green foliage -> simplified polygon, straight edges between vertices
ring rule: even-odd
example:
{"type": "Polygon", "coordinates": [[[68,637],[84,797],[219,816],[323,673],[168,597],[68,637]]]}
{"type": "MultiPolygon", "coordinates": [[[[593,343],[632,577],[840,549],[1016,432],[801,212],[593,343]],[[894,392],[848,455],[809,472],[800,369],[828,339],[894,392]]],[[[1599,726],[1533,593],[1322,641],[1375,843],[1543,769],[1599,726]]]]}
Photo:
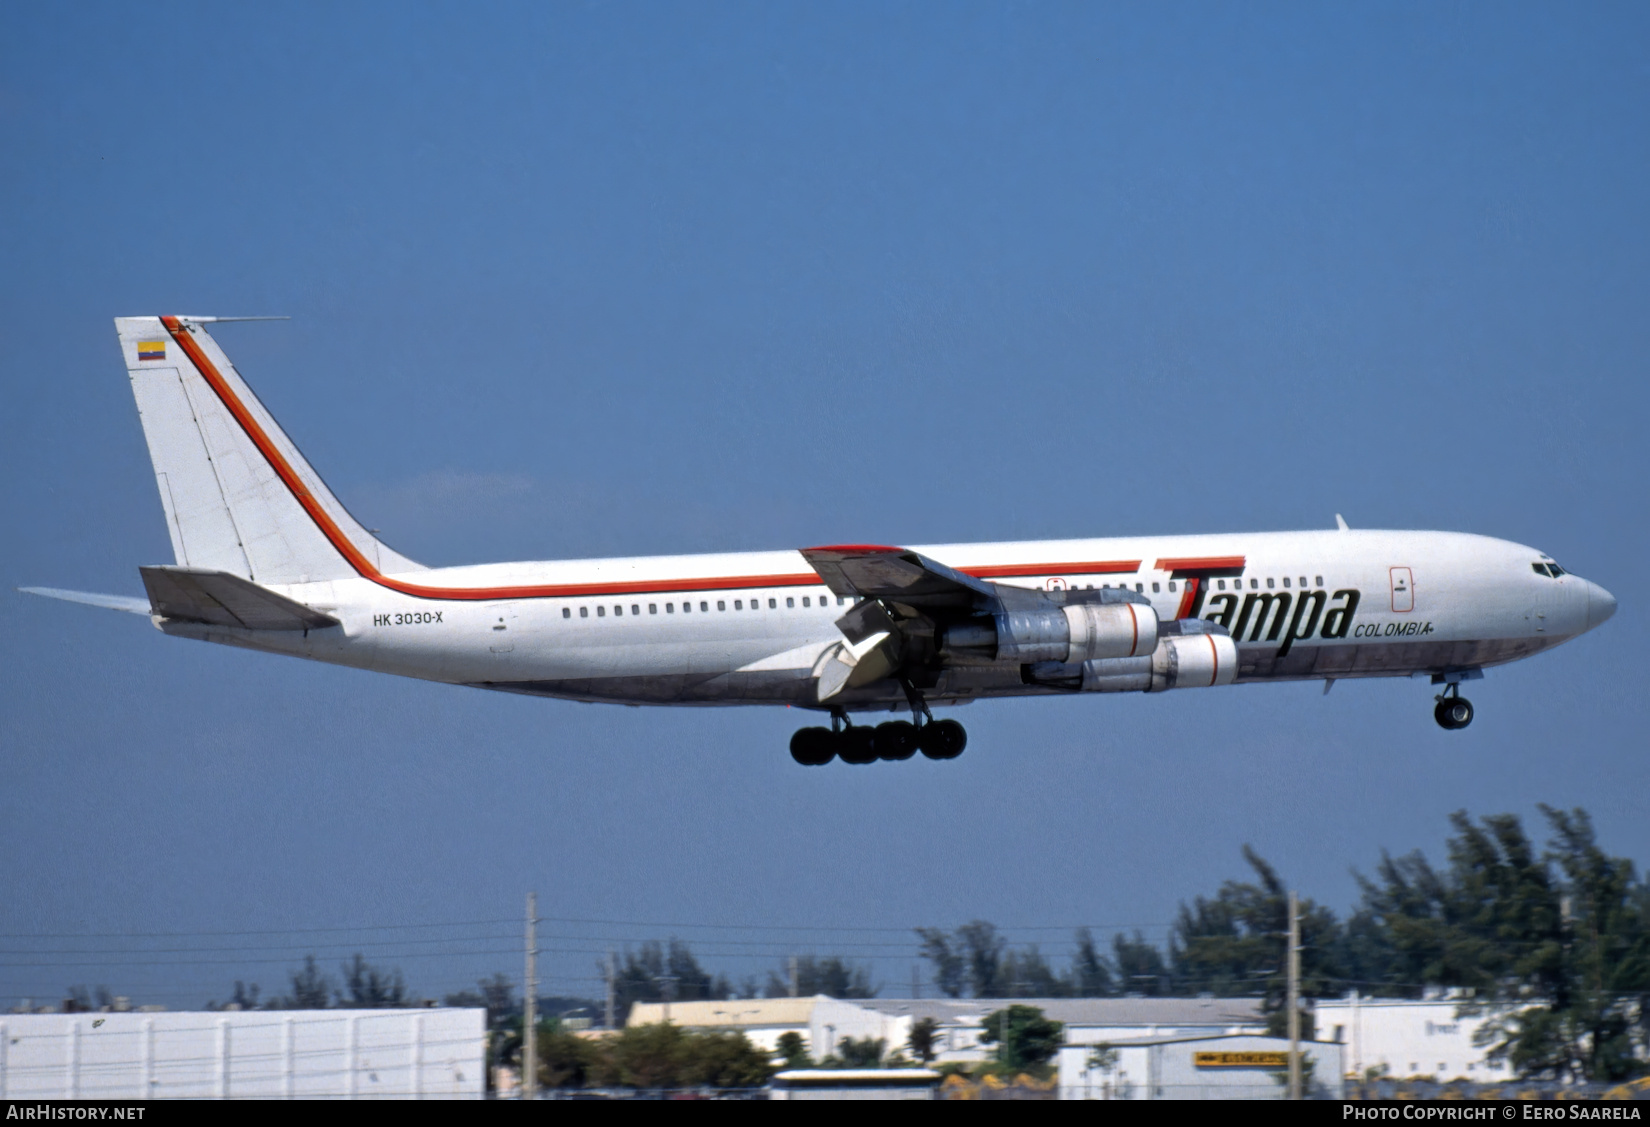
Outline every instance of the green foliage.
{"type": "MultiPolygon", "coordinates": [[[[803,997],[822,994],[835,998],[849,999],[875,997],[879,989],[872,984],[869,967],[851,964],[836,956],[818,958],[809,954],[796,958],[797,995],[803,997]]],[[[769,971],[765,997],[776,998],[790,996],[790,969],[788,965],[781,973],[769,971]]]]}
{"type": "Polygon", "coordinates": [[[344,986],[338,993],[339,1005],[348,1008],[394,1008],[408,1005],[406,986],[400,970],[383,970],[367,962],[358,952],[351,962],[343,965],[341,970],[344,986]]]}
{"type": "MultiPolygon", "coordinates": [[[[1286,1029],[1288,889],[1272,867],[1246,844],[1242,854],[1259,879],[1253,882],[1226,881],[1212,900],[1198,896],[1190,906],[1182,904],[1175,923],[1170,952],[1174,978],[1189,992],[1209,992],[1224,996],[1261,994],[1270,1034],[1281,1037],[1286,1029]]],[[[1300,901],[1302,998],[1335,993],[1336,946],[1341,930],[1332,911],[1309,900],[1300,901]]],[[[1302,1036],[1311,1037],[1311,1011],[1302,1011],[1302,1036]]]]}
{"type": "Polygon", "coordinates": [[[924,1064],[932,1062],[936,1058],[939,1034],[939,1024],[934,1018],[924,1017],[913,1022],[907,1041],[907,1046],[915,1057],[924,1064]]]}
{"type": "Polygon", "coordinates": [[[665,998],[668,985],[670,999],[683,1001],[723,999],[731,996],[733,991],[726,976],[713,976],[700,965],[687,944],[672,938],[665,946],[655,941],[644,942],[637,951],[626,950],[620,960],[613,982],[619,1014],[627,1014],[635,1001],[658,1002],[665,998]]]}
{"type": "Polygon", "coordinates": [[[788,1031],[778,1037],[776,1048],[783,1061],[783,1067],[787,1069],[803,1069],[813,1067],[813,1062],[806,1050],[805,1041],[800,1032],[788,1031]]]}
{"type": "Polygon", "coordinates": [[[1169,988],[1168,967],[1159,949],[1146,941],[1138,930],[1132,940],[1121,933],[1115,934],[1113,942],[1113,959],[1116,966],[1120,988],[1125,993],[1155,996],[1167,993],[1169,988]]]}
{"type": "Polygon", "coordinates": [[[766,1055],[739,1033],[695,1033],[665,1022],[628,1027],[621,1034],[600,1040],[573,1039],[583,1042],[583,1071],[580,1082],[599,1087],[626,1087],[650,1089],[698,1087],[731,1088],[756,1087],[765,1083],[774,1071],[766,1055]]]}
{"type": "Polygon", "coordinates": [[[1045,1064],[1057,1053],[1062,1042],[1064,1025],[1047,1019],[1040,1008],[1017,1003],[984,1016],[979,1041],[984,1044],[998,1044],[1000,1038],[1006,1044],[1000,1062],[1011,1071],[1045,1064]]]}
{"type": "Polygon", "coordinates": [[[886,1047],[886,1041],[868,1037],[860,1039],[844,1037],[839,1040],[838,1048],[839,1058],[846,1068],[876,1068],[881,1064],[886,1047]]]}
{"type": "Polygon", "coordinates": [[[959,998],[966,992],[976,997],[1084,997],[1103,996],[1115,992],[1113,971],[1098,952],[1088,928],[1077,931],[1077,953],[1068,971],[1057,971],[1034,944],[1019,949],[1010,947],[989,921],[975,920],[949,933],[935,928],[917,928],[920,956],[929,961],[936,984],[945,995],[959,998]]]}

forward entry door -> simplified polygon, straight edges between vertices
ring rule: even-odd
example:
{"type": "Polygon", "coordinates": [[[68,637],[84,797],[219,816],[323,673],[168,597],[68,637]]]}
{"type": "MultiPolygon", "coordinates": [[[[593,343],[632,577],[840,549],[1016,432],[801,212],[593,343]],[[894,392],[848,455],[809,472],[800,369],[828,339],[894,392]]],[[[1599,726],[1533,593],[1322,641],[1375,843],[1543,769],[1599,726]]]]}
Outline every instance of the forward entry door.
{"type": "Polygon", "coordinates": [[[1394,613],[1405,613],[1414,611],[1414,587],[1411,569],[1407,567],[1393,567],[1389,569],[1391,586],[1391,608],[1394,613]]]}

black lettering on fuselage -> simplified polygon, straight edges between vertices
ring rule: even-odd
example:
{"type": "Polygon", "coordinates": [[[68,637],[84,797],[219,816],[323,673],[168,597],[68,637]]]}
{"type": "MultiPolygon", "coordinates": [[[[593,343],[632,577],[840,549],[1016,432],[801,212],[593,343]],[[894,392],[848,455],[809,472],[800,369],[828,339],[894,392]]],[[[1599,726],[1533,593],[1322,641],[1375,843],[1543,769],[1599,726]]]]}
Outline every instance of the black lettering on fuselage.
{"type": "Polygon", "coordinates": [[[1246,628],[1253,621],[1253,626],[1248,641],[1260,641],[1264,630],[1266,640],[1273,641],[1278,639],[1287,620],[1293,596],[1286,592],[1254,592],[1245,597],[1239,617],[1231,631],[1234,641],[1241,642],[1246,628]],[[1270,629],[1266,629],[1269,614],[1272,618],[1270,629]]]}
{"type": "Polygon", "coordinates": [[[1346,600],[1345,606],[1332,606],[1325,616],[1320,637],[1327,639],[1334,638],[1345,638],[1351,630],[1355,613],[1360,600],[1360,592],[1352,589],[1345,589],[1334,592],[1333,600],[1346,600]]]}
{"type": "Polygon", "coordinates": [[[1327,601],[1327,593],[1321,590],[1301,591],[1293,617],[1286,632],[1278,656],[1282,657],[1288,654],[1295,641],[1310,638],[1317,627],[1324,607],[1327,601]]]}
{"type": "Polygon", "coordinates": [[[1211,608],[1218,604],[1222,604],[1222,609],[1208,615],[1207,619],[1231,630],[1232,622],[1238,608],[1239,596],[1232,594],[1222,593],[1212,597],[1210,601],[1211,608]]]}

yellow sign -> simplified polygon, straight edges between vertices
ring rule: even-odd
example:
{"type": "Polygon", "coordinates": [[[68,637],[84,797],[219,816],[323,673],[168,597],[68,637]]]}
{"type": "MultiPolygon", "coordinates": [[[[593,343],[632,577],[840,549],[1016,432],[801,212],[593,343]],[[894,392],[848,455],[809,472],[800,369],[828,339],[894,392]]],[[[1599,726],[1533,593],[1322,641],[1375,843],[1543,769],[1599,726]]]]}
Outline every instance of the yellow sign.
{"type": "Polygon", "coordinates": [[[1247,1052],[1193,1052],[1193,1066],[1200,1068],[1288,1068],[1288,1053],[1273,1051],[1251,1051],[1247,1052]]]}

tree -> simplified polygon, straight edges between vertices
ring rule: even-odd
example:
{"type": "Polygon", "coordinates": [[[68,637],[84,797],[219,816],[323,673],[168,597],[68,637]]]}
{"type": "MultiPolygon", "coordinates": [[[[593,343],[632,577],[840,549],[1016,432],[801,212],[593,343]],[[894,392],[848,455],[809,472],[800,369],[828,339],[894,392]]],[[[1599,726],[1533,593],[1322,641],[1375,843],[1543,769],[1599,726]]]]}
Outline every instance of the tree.
{"type": "Polygon", "coordinates": [[[967,970],[963,957],[953,944],[951,938],[942,929],[928,928],[916,928],[916,933],[920,940],[919,954],[933,965],[934,981],[947,997],[960,998],[967,984],[967,970]]]}
{"type": "Polygon", "coordinates": [[[1096,947],[1092,934],[1088,928],[1082,928],[1076,934],[1077,949],[1074,956],[1071,977],[1071,993],[1078,997],[1098,997],[1109,996],[1117,991],[1111,969],[1096,947]]]}
{"type": "MultiPolygon", "coordinates": [[[[872,985],[869,967],[851,964],[837,956],[817,958],[809,954],[796,957],[795,970],[798,996],[806,997],[819,994],[846,999],[875,997],[879,989],[872,985]]],[[[766,997],[775,998],[790,996],[790,969],[788,965],[779,972],[769,972],[764,993],[766,997]]]]}
{"type": "Polygon", "coordinates": [[[907,1046],[915,1057],[924,1064],[932,1062],[936,1058],[939,1035],[939,1024],[933,1017],[926,1017],[913,1021],[907,1041],[907,1046]]]}
{"type": "Polygon", "coordinates": [[[1047,998],[1068,996],[1072,992],[1070,979],[1056,974],[1034,944],[1020,950],[1009,948],[1004,951],[998,967],[999,996],[1013,996],[1047,998]]]}
{"type": "Polygon", "coordinates": [[[513,987],[508,977],[497,973],[493,977],[479,981],[477,990],[463,990],[448,994],[443,999],[443,1006],[486,1009],[488,1029],[497,1029],[507,1016],[520,1010],[514,995],[513,987]]]}
{"type": "Polygon", "coordinates": [[[705,1000],[728,998],[732,992],[726,977],[712,975],[700,966],[687,944],[672,938],[665,946],[653,940],[643,943],[638,951],[624,951],[614,978],[614,989],[619,1013],[624,1014],[638,1001],[655,1002],[664,1000],[667,981],[672,1000],[705,1000]]]}
{"type": "Polygon", "coordinates": [[[814,1063],[806,1050],[805,1041],[801,1034],[795,1031],[787,1031],[778,1038],[776,1048],[784,1063],[786,1069],[803,1069],[813,1067],[814,1063]]]}
{"type": "Polygon", "coordinates": [[[886,1046],[885,1040],[868,1037],[858,1039],[842,1037],[838,1045],[838,1056],[846,1068],[877,1068],[881,1063],[886,1046]]]}
{"type": "Polygon", "coordinates": [[[1132,940],[1121,933],[1115,934],[1113,942],[1113,960],[1117,969],[1121,988],[1125,993],[1157,996],[1168,992],[1168,969],[1161,952],[1137,931],[1132,940]]]}
{"type": "Polygon", "coordinates": [[[281,1008],[312,1009],[328,1008],[333,992],[330,980],[318,970],[314,955],[307,955],[302,970],[291,973],[292,994],[290,998],[291,1006],[281,1008]]]}
{"type": "Polygon", "coordinates": [[[399,1008],[409,1004],[404,980],[399,969],[385,971],[367,962],[358,952],[351,962],[342,965],[341,971],[345,987],[338,993],[339,1005],[347,1008],[399,1008]]]}
{"type": "Polygon", "coordinates": [[[1000,973],[1006,944],[993,925],[985,920],[975,920],[958,928],[956,932],[956,940],[963,952],[970,986],[974,996],[983,998],[1004,996],[1007,986],[1000,973]]]}
{"type": "Polygon", "coordinates": [[[1012,1070],[1043,1065],[1057,1053],[1062,1043],[1064,1027],[1061,1023],[1049,1020],[1040,1008],[1021,1004],[1015,1004],[986,1015],[979,1039],[982,1044],[996,1044],[1006,1038],[1006,1045],[1002,1057],[1003,1063],[1012,1070]]]}
{"type": "Polygon", "coordinates": [[[722,1088],[755,1087],[765,1083],[774,1070],[766,1055],[739,1033],[692,1033],[668,1022],[631,1026],[604,1042],[598,1042],[587,1067],[587,1082],[606,1087],[618,1086],[649,1089],[707,1086],[722,1088]]]}
{"type": "MultiPolygon", "coordinates": [[[[1180,907],[1169,947],[1175,984],[1183,990],[1231,996],[1260,993],[1271,1034],[1281,1036],[1286,1028],[1288,891],[1278,872],[1246,844],[1242,854],[1259,879],[1253,882],[1225,881],[1213,899],[1199,898],[1180,907]]],[[[1336,947],[1340,939],[1339,923],[1331,911],[1306,899],[1298,905],[1301,934],[1301,997],[1317,997],[1331,993],[1336,947]]],[[[1303,1034],[1312,1037],[1310,1012],[1302,1010],[1303,1034]]]]}

